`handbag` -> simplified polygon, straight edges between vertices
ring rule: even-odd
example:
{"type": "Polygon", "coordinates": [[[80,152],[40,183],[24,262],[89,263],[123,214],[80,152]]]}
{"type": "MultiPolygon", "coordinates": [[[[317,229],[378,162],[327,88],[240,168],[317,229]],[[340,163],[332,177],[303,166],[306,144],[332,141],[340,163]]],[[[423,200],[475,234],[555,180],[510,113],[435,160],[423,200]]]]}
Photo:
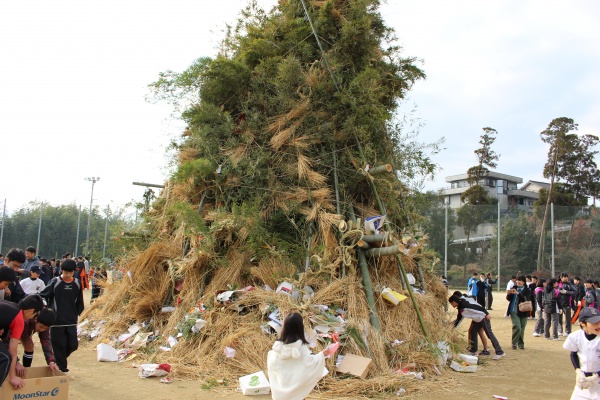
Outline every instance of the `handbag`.
{"type": "Polygon", "coordinates": [[[518,304],[518,308],[520,312],[528,312],[532,311],[532,302],[530,301],[525,301],[518,304]]]}

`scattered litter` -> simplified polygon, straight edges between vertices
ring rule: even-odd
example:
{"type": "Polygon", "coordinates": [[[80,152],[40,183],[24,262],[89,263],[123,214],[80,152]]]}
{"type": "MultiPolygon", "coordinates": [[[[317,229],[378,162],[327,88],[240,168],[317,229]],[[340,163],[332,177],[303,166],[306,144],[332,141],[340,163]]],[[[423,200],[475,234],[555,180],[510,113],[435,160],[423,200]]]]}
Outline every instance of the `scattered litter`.
{"type": "Polygon", "coordinates": [[[509,400],[509,398],[507,397],[497,395],[493,395],[494,398],[501,400],[509,400]]]}
{"type": "Polygon", "coordinates": [[[378,216],[374,216],[366,218],[364,222],[364,229],[366,234],[379,234],[381,229],[384,224],[386,217],[386,215],[376,215],[378,216]]]}
{"type": "Polygon", "coordinates": [[[227,358],[234,358],[236,353],[236,350],[232,348],[228,347],[225,347],[224,349],[224,353],[227,358]]]}
{"type": "Polygon", "coordinates": [[[395,395],[400,397],[401,396],[402,396],[407,393],[406,389],[402,388],[400,388],[395,394],[395,395]]]}
{"type": "Polygon", "coordinates": [[[97,345],[97,362],[116,362],[118,359],[118,354],[117,350],[108,344],[101,343],[97,345]]]}
{"type": "Polygon", "coordinates": [[[164,346],[160,346],[159,349],[165,352],[171,351],[171,348],[164,346]]]}
{"type": "Polygon", "coordinates": [[[261,395],[270,394],[270,385],[268,379],[263,371],[259,371],[259,372],[241,377],[239,378],[239,382],[241,390],[244,395],[261,395]]]}
{"type": "Polygon", "coordinates": [[[465,354],[459,354],[459,359],[469,364],[472,364],[477,365],[478,363],[478,358],[479,357],[465,354]]]}
{"type": "Polygon", "coordinates": [[[117,351],[118,359],[118,361],[121,362],[128,361],[132,359],[136,356],[133,352],[133,350],[127,349],[121,349],[117,351]]]}
{"type": "Polygon", "coordinates": [[[466,372],[464,373],[471,372],[477,372],[477,365],[472,365],[466,362],[459,363],[455,361],[451,361],[450,368],[458,372],[466,372]]]}
{"type": "Polygon", "coordinates": [[[290,283],[285,281],[280,284],[279,285],[276,290],[276,293],[285,292],[283,293],[291,294],[293,287],[294,286],[290,283]]]}
{"type": "Polygon", "coordinates": [[[175,307],[173,306],[164,306],[166,307],[162,307],[161,312],[166,313],[170,313],[175,311],[175,307]]]}
{"type": "Polygon", "coordinates": [[[171,378],[167,377],[163,377],[165,378],[161,378],[160,381],[161,383],[170,384],[172,382],[171,378]]]}
{"type": "Polygon", "coordinates": [[[396,305],[400,302],[406,300],[407,296],[401,294],[389,288],[384,288],[381,293],[381,295],[384,299],[393,304],[396,305]]]}
{"type": "Polygon", "coordinates": [[[177,346],[178,341],[174,336],[169,336],[167,339],[167,341],[170,347],[173,348],[176,344],[177,346]]]}
{"type": "Polygon", "coordinates": [[[406,343],[407,341],[402,340],[402,341],[395,339],[397,340],[394,340],[391,344],[392,347],[395,347],[402,344],[406,343]]]}
{"type": "Polygon", "coordinates": [[[161,377],[167,375],[171,370],[171,366],[168,364],[143,364],[139,366],[139,375],[141,378],[145,378],[153,376],[161,377]]]}

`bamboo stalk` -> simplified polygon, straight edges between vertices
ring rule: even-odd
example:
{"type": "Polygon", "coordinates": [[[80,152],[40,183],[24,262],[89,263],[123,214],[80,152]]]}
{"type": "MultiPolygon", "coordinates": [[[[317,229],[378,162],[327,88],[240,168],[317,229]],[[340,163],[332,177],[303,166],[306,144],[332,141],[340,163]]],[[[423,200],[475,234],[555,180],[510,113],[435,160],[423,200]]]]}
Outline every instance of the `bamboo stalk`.
{"type": "Polygon", "coordinates": [[[411,287],[408,283],[409,281],[400,256],[396,255],[397,263],[399,271],[407,287],[408,292],[416,312],[418,317],[419,322],[428,342],[431,343],[431,339],[427,329],[424,322],[423,318],[415,298],[414,293],[411,287]]]}
{"type": "MultiPolygon", "coordinates": [[[[357,249],[358,259],[362,277],[363,279],[363,284],[369,309],[369,315],[371,324],[377,331],[381,331],[381,327],[380,322],[375,303],[375,298],[373,292],[372,282],[370,276],[366,259],[365,252],[361,249],[357,249]]],[[[351,204],[349,207],[349,213],[352,221],[356,223],[356,219],[353,207],[351,204]]]]}
{"type": "Polygon", "coordinates": [[[365,255],[369,256],[370,257],[379,257],[381,256],[396,255],[403,251],[403,246],[397,245],[392,246],[376,248],[372,248],[365,251],[365,255]]]}
{"type": "Polygon", "coordinates": [[[391,240],[389,234],[374,234],[372,235],[364,235],[362,236],[362,240],[368,243],[378,243],[383,242],[387,240],[391,240]]]}
{"type": "Polygon", "coordinates": [[[358,247],[364,250],[366,250],[370,248],[369,244],[367,242],[362,239],[356,243],[356,247],[358,247]]]}
{"type": "Polygon", "coordinates": [[[368,172],[371,175],[375,175],[385,173],[390,173],[394,170],[393,169],[391,164],[386,164],[375,167],[369,169],[368,172]]]}

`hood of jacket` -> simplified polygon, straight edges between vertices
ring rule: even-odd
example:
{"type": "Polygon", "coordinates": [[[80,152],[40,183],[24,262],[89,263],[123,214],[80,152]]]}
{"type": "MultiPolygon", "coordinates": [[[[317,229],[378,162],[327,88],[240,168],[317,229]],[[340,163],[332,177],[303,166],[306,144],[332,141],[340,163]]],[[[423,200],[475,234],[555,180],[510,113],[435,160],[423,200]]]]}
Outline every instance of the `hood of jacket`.
{"type": "Polygon", "coordinates": [[[555,290],[555,288],[553,287],[547,287],[543,290],[547,293],[549,293],[555,290]]]}
{"type": "Polygon", "coordinates": [[[301,340],[297,340],[296,342],[289,344],[285,344],[280,341],[276,341],[271,349],[282,359],[289,359],[291,358],[296,359],[300,358],[301,354],[301,348],[303,344],[301,340]]]}

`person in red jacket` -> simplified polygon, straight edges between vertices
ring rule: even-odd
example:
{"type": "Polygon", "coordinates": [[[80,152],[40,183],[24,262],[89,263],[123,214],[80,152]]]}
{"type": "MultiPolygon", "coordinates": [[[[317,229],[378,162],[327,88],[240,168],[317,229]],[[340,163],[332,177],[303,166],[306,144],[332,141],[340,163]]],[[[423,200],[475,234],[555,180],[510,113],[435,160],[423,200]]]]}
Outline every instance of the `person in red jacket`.
{"type": "MultiPolygon", "coordinates": [[[[38,312],[42,310],[44,305],[42,298],[38,295],[29,295],[18,304],[3,300],[0,300],[0,331],[4,332],[7,331],[9,336],[9,346],[0,341],[0,385],[2,385],[8,376],[10,383],[16,390],[25,386],[25,382],[18,376],[16,371],[17,355],[17,347],[24,330],[24,321],[35,317],[38,312]]],[[[3,271],[0,271],[1,276],[3,271]]]]}

